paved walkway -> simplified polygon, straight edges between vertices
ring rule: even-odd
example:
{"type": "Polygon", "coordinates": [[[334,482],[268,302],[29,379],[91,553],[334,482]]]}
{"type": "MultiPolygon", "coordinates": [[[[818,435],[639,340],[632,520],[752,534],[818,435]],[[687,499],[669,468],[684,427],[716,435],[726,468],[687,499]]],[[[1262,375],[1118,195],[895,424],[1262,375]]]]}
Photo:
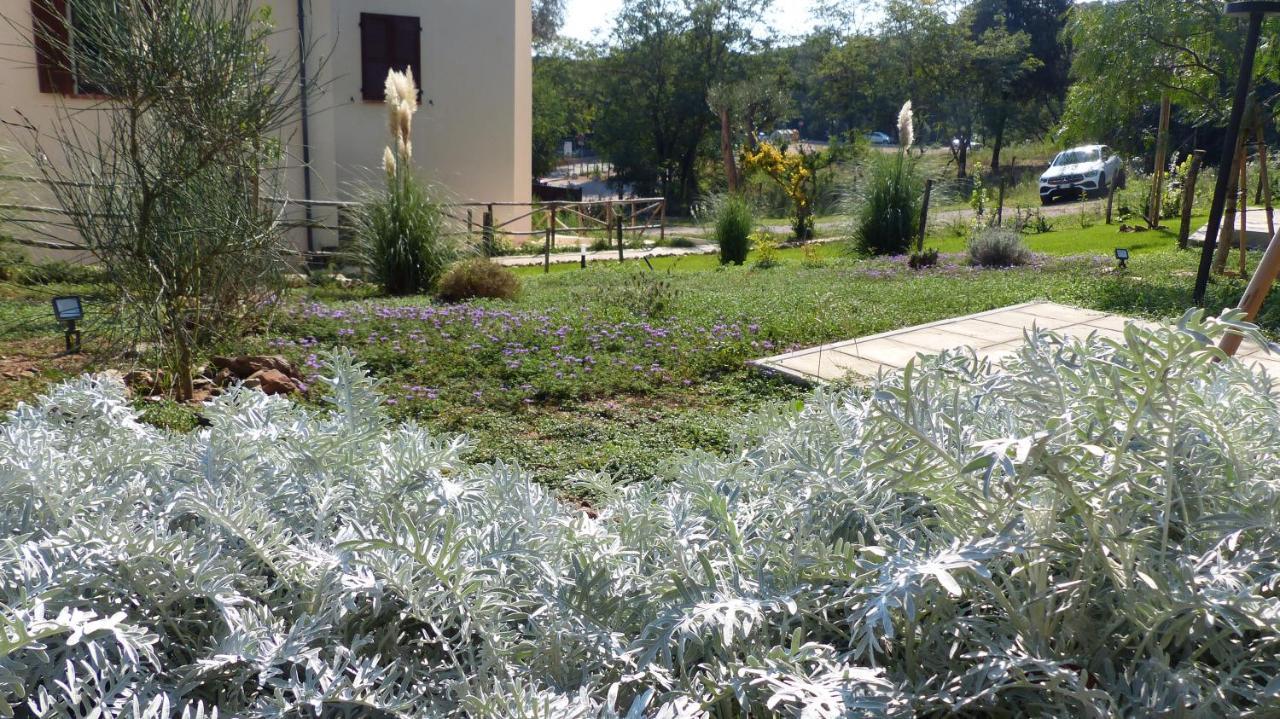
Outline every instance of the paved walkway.
{"type": "MultiPolygon", "coordinates": [[[[1148,326],[1153,324],[1120,316],[1047,302],[1034,302],[942,321],[758,360],[752,363],[763,370],[807,384],[845,379],[852,375],[873,378],[880,374],[898,371],[919,354],[932,354],[965,346],[973,347],[977,355],[997,363],[1022,345],[1025,332],[1034,327],[1080,337],[1093,333],[1115,339],[1121,339],[1127,322],[1148,326]]],[[[1242,360],[1263,366],[1273,377],[1280,378],[1280,355],[1267,355],[1260,346],[1246,342],[1238,354],[1242,360]]]]}
{"type": "MultiPolygon", "coordinates": [[[[624,249],[625,260],[641,260],[646,257],[663,257],[713,254],[719,251],[715,245],[700,245],[693,248],[667,247],[658,247],[646,249],[624,249]]],[[[544,262],[544,254],[503,256],[492,258],[495,263],[509,267],[520,267],[541,266],[544,262]]],[[[580,262],[580,252],[552,252],[549,260],[551,264],[575,264],[580,262]]],[[[588,251],[587,258],[589,263],[618,261],[618,253],[616,249],[605,251],[588,251]]]]}

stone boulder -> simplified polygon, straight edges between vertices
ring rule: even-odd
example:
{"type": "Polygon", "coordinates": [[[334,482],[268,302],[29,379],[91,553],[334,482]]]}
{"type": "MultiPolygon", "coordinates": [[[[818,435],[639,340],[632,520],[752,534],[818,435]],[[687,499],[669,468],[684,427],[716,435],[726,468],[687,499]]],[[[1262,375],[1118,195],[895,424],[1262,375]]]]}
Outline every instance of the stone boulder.
{"type": "Polygon", "coordinates": [[[275,369],[262,369],[244,380],[244,387],[257,389],[268,395],[284,395],[297,393],[299,389],[295,381],[285,374],[275,369]]]}
{"type": "Polygon", "coordinates": [[[224,370],[237,379],[246,380],[258,373],[267,370],[273,370],[293,380],[301,380],[302,376],[297,367],[285,357],[277,355],[263,355],[265,356],[217,357],[212,360],[213,365],[220,370],[224,370]]]}

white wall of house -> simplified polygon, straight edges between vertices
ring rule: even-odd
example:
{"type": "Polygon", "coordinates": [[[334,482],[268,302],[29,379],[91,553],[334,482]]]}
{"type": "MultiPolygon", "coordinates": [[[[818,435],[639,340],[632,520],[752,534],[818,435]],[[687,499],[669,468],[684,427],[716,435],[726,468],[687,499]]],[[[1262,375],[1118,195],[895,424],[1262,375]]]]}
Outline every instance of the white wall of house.
{"type": "MultiPolygon", "coordinates": [[[[531,191],[532,65],[530,0],[306,0],[308,32],[315,54],[309,62],[312,198],[350,200],[382,182],[380,163],[388,132],[384,105],[361,98],[361,12],[421,17],[422,103],[414,123],[414,165],[420,176],[437,184],[444,199],[459,202],[529,202],[531,191]]],[[[29,38],[33,35],[29,0],[0,0],[0,109],[0,118],[16,123],[22,115],[47,133],[63,108],[89,109],[94,101],[40,93],[29,38]]],[[[262,0],[270,5],[278,32],[274,41],[279,52],[297,52],[297,0],[262,0]]],[[[304,197],[300,122],[285,132],[290,159],[288,186],[290,198],[304,197]]],[[[16,172],[34,175],[20,137],[11,132],[0,134],[0,143],[16,172]]],[[[11,200],[26,204],[49,204],[41,189],[8,184],[4,188],[11,200]]],[[[318,250],[337,244],[337,235],[321,230],[312,236],[318,250]]],[[[317,210],[317,219],[332,225],[336,217],[334,210],[317,210]]],[[[293,241],[305,249],[306,234],[298,231],[293,241]]]]}

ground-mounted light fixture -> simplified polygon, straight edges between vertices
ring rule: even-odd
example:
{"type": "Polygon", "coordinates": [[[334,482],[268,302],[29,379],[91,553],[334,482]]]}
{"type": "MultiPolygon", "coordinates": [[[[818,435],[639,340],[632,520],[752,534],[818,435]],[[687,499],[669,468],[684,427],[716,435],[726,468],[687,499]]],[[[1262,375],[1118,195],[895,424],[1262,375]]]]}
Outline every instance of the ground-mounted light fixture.
{"type": "Polygon", "coordinates": [[[1126,248],[1115,248],[1114,255],[1119,262],[1118,270],[1127,270],[1127,263],[1130,258],[1130,251],[1126,248]]]}
{"type": "Polygon", "coordinates": [[[580,257],[580,263],[581,269],[587,269],[587,247],[584,241],[579,243],[580,257]]]}
{"type": "Polygon", "coordinates": [[[1203,306],[1210,273],[1224,214],[1227,195],[1233,173],[1222,169],[1233,167],[1236,147],[1240,135],[1248,100],[1263,21],[1267,16],[1280,14],[1280,0],[1238,0],[1226,3],[1225,10],[1228,15],[1248,18],[1248,23],[1240,69],[1234,96],[1234,102],[1226,134],[1223,139],[1223,151],[1213,198],[1195,286],[1194,299],[1197,305],[1203,306]]]}
{"type": "Polygon", "coordinates": [[[55,319],[64,326],[65,344],[67,354],[78,353],[81,348],[81,334],[75,324],[84,318],[83,302],[79,296],[61,296],[53,298],[52,303],[55,319]]]}

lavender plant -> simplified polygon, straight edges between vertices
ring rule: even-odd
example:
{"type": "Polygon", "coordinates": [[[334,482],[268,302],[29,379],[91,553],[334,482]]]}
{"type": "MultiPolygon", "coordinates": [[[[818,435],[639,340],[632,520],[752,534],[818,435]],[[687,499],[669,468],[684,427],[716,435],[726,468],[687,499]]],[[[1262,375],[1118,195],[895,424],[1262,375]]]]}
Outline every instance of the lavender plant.
{"type": "Polygon", "coordinates": [[[914,365],[870,392],[818,392],[800,413],[781,409],[751,418],[733,456],[690,455],[654,481],[622,487],[600,474],[573,478],[601,501],[590,514],[545,492],[516,466],[468,464],[465,440],[432,437],[417,425],[389,422],[375,382],[343,352],[327,357],[328,410],[320,411],[249,391],[233,391],[207,406],[208,426],[187,437],[140,425],[117,379],[82,377],[9,414],[0,434],[0,715],[45,717],[364,716],[574,717],[1109,716],[1263,716],[1280,710],[1280,516],[1280,408],[1267,379],[1205,345],[1225,331],[1257,332],[1231,318],[1208,322],[1193,312],[1173,328],[1127,328],[1123,342],[1035,333],[1002,370],[960,351],[914,365]]]}

